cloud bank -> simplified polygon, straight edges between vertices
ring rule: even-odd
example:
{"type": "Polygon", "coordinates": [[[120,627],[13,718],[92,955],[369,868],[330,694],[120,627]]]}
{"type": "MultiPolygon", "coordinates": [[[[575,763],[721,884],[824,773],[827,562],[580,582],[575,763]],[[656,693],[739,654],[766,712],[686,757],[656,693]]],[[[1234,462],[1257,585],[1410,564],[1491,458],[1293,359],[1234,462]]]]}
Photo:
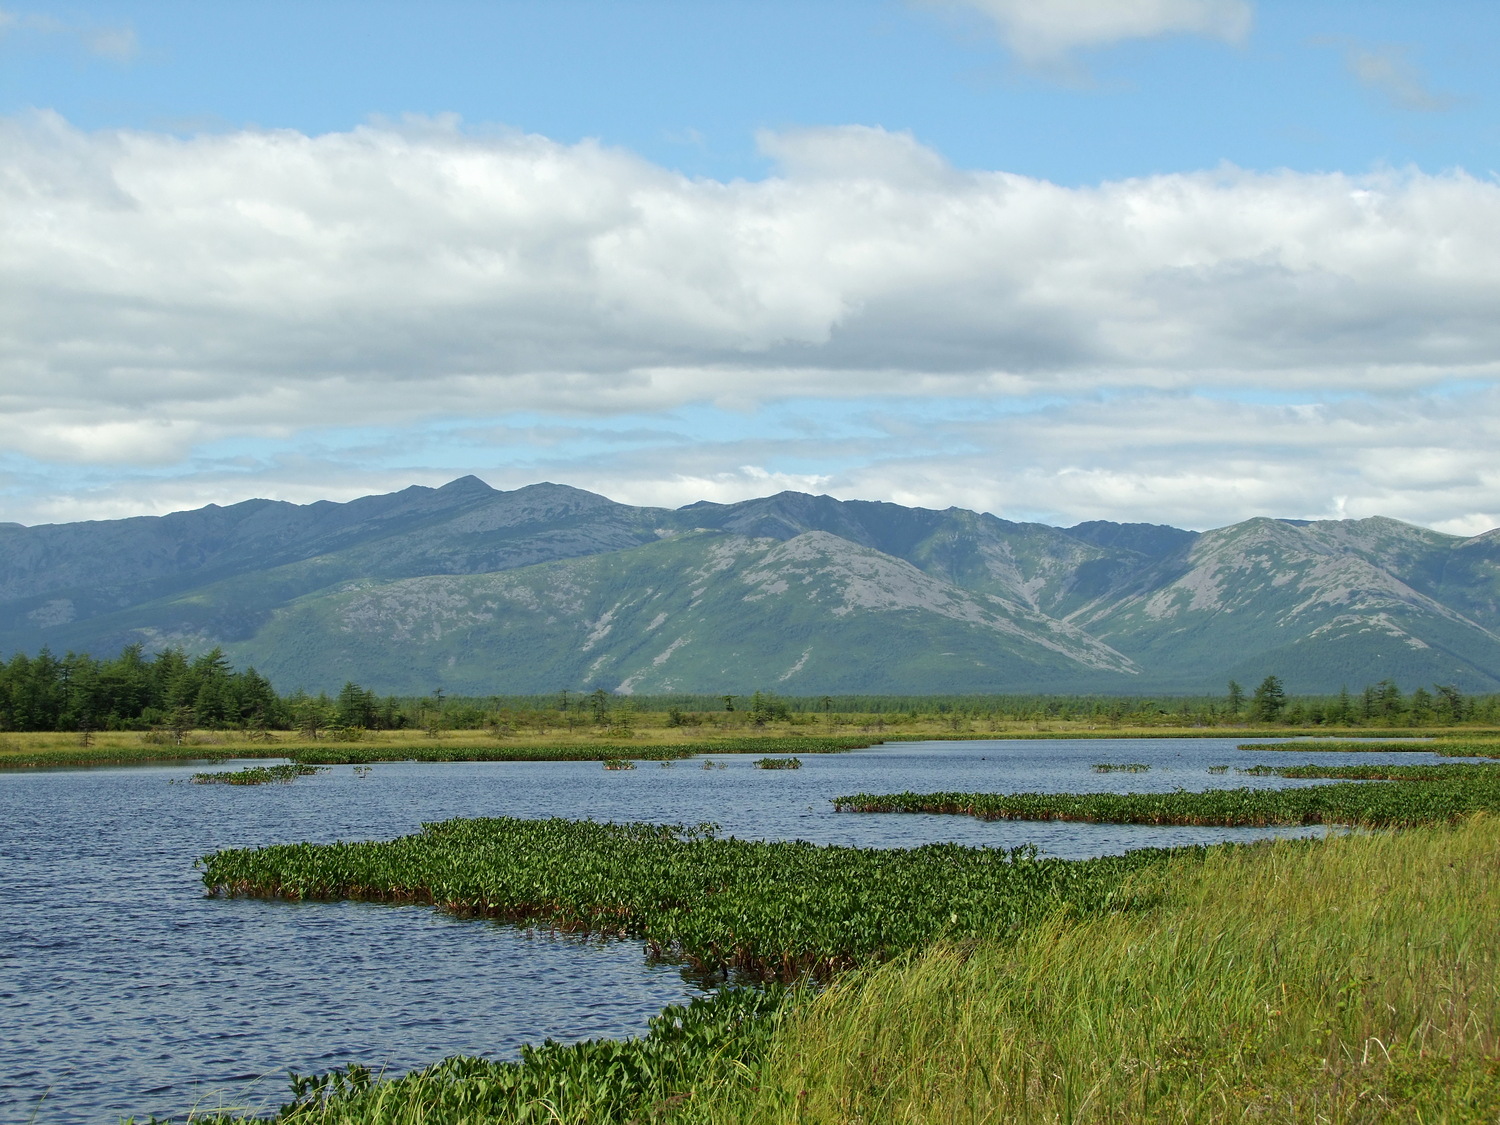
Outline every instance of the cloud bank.
{"type": "Polygon", "coordinates": [[[1388,449],[1427,450],[1446,497],[1419,522],[1481,521],[1500,509],[1500,482],[1456,444],[1493,441],[1486,387],[1500,371],[1500,188],[1466,173],[1260,174],[1229,168],[1068,188],[1003,172],[958,172],[910,136],[856,126],[764,135],[779,173],[759,182],[689,179],[619,150],[511,133],[470,135],[450,121],[411,121],[313,137],[291,132],[241,132],[184,139],[142,132],[83,133],[47,112],[0,125],[0,443],[38,464],[167,471],[214,441],[290,442],[306,431],[358,426],[400,432],[430,419],[651,417],[697,405],[729,412],[800,400],[877,408],[880,400],[1025,405],[1024,413],[965,427],[962,405],[928,432],[946,436],[920,465],[856,449],[835,469],[769,435],[753,450],[711,440],[662,444],[650,470],[639,452],[573,458],[542,450],[512,462],[518,475],[569,466],[574,484],[594,473],[645,496],[680,481],[818,480],[846,492],[1088,517],[1107,514],[1210,523],[1206,493],[1225,517],[1297,513],[1399,494],[1388,449]],[[1373,453],[1320,475],[1318,441],[1373,453]],[[1475,388],[1453,422],[1438,420],[1465,386],[1475,388]],[[1197,440],[1205,432],[1229,441],[1234,457],[1197,440]],[[775,449],[798,465],[773,467],[775,449]]]}

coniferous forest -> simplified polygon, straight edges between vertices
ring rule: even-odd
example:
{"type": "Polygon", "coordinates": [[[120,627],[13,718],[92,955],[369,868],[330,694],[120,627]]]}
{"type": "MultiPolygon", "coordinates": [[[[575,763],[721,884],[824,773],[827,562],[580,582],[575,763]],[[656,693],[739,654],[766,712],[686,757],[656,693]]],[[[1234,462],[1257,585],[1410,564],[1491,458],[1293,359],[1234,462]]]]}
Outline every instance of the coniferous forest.
{"type": "Polygon", "coordinates": [[[642,726],[654,715],[665,726],[740,725],[841,719],[887,725],[936,719],[957,730],[986,722],[1059,721],[1135,727],[1210,726],[1250,723],[1302,727],[1445,726],[1500,723],[1500,696],[1467,694],[1450,685],[1416,685],[1407,690],[1391,679],[1330,695],[1289,695],[1274,674],[1250,689],[1230,680],[1221,696],[1155,696],[1007,694],[778,696],[747,685],[743,694],[618,695],[561,688],[556,693],[449,696],[439,688],[424,696],[381,696],[351,681],[335,694],[281,693],[252,666],[238,671],[219,648],[193,657],[174,647],[148,655],[141,644],[131,644],[113,658],[101,660],[87,654],[17,653],[0,663],[0,729],[12,731],[173,730],[301,731],[315,738],[325,730],[478,729],[537,731],[589,722],[602,726],[620,713],[637,715],[642,726]]]}

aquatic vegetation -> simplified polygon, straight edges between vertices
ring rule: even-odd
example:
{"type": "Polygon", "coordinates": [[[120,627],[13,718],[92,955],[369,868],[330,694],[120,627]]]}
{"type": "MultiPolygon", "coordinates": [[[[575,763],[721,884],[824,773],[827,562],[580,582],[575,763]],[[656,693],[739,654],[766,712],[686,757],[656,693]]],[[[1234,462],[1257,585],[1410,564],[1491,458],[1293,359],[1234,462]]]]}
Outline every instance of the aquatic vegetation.
{"type": "Polygon", "coordinates": [[[328,772],[327,768],[294,763],[267,767],[249,767],[235,771],[203,772],[192,774],[192,783],[201,784],[256,785],[272,783],[289,783],[300,777],[328,772]]]}
{"type": "Polygon", "coordinates": [[[1272,767],[1261,766],[1238,771],[1242,773],[1270,773],[1289,778],[1322,778],[1343,780],[1426,781],[1462,780],[1469,777],[1488,782],[1500,778],[1500,766],[1474,763],[1456,764],[1434,763],[1417,765],[1386,765],[1334,766],[1313,764],[1298,766],[1272,767]]]}
{"type": "Polygon", "coordinates": [[[719,837],[710,828],[485,817],[427,824],[420,833],[385,842],[286,845],[216,852],[201,859],[204,884],[210,894],[293,899],[430,903],[453,913],[576,933],[643,938],[650,956],[684,963],[696,975],[782,981],[825,976],[849,966],[888,957],[938,938],[995,937],[1064,906],[1083,913],[1129,905],[1119,891],[1124,876],[1165,856],[1149,850],[1085,861],[1037,858],[1034,849],[1000,850],[945,844],[894,850],[811,845],[804,842],[756,842],[719,837]]]}
{"type": "MultiPolygon", "coordinates": [[[[1500,769],[1476,767],[1455,773],[1391,775],[1401,781],[1345,781],[1323,786],[1275,790],[1242,788],[1170,793],[939,793],[859,794],[835,798],[836,809],[847,812],[908,812],[957,814],[993,819],[1172,825],[1259,827],[1309,825],[1407,826],[1452,822],[1476,811],[1500,811],[1500,769]]],[[[1305,778],[1328,774],[1302,773],[1305,778]]]]}
{"type": "Polygon", "coordinates": [[[1147,772],[1152,768],[1148,763],[1135,763],[1116,764],[1106,763],[1096,763],[1091,767],[1093,772],[1100,773],[1122,772],[1137,773],[1147,772]]]}
{"type": "Polygon", "coordinates": [[[1211,774],[1224,774],[1228,771],[1229,767],[1228,765],[1215,765],[1207,768],[1207,772],[1211,774]]]}
{"type": "Polygon", "coordinates": [[[803,763],[797,758],[778,758],[764,757],[754,763],[755,768],[767,770],[793,770],[800,769],[803,763]]]}
{"type": "MultiPolygon", "coordinates": [[[[405,1075],[383,1080],[367,1067],[353,1065],[321,1075],[291,1075],[292,1101],[282,1106],[273,1121],[313,1125],[478,1125],[483,1122],[624,1122],[638,1120],[655,1105],[665,1110],[697,1090],[740,1077],[766,1053],[798,991],[778,986],[724,989],[685,1004],[669,1006],[650,1020],[645,1036],[623,1040],[589,1040],[569,1045],[550,1040],[539,1046],[523,1046],[516,1062],[457,1056],[405,1075]]],[[[197,1113],[191,1119],[201,1125],[227,1125],[245,1118],[197,1113]]]]}
{"type": "Polygon", "coordinates": [[[603,768],[607,770],[618,771],[633,770],[637,768],[635,762],[629,759],[617,758],[610,758],[603,761],[603,768]]]}

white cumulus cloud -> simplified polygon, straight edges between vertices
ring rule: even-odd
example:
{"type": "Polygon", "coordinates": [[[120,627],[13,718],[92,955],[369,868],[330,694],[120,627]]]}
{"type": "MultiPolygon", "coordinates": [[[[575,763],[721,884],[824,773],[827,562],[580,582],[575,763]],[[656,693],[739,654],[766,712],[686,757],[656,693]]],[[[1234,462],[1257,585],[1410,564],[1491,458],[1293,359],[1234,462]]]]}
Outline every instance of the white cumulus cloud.
{"type": "MultiPolygon", "coordinates": [[[[649,417],[690,407],[749,417],[763,403],[934,400],[1072,404],[1060,414],[1028,410],[984,439],[964,430],[913,457],[864,445],[835,467],[809,443],[748,449],[713,440],[505,462],[508,484],[548,476],[634,498],[689,499],[803,484],[865,495],[1077,516],[1107,514],[1202,524],[1223,513],[1311,514],[1346,496],[1348,507],[1465,527],[1500,511],[1500,484],[1487,467],[1497,403],[1480,396],[1454,414],[1453,388],[1482,388],[1500,373],[1500,185],[1462,173],[1261,174],[1226,168],[1069,188],[1001,171],[957,171],[911,136],[863,126],[783,132],[761,138],[779,171],[761,181],[690,179],[620,150],[514,133],[470,135],[452,121],[417,121],[322,135],[246,131],[185,139],[138,131],[83,132],[47,112],[0,122],[0,444],[36,465],[113,467],[135,482],[100,497],[107,504],[195,463],[213,443],[262,442],[285,452],[311,431],[417,432],[430,419],[649,417]],[[957,451],[990,440],[1010,463],[957,451]],[[1247,406],[1258,395],[1299,403],[1298,409],[1247,406]]],[[[303,496],[295,480],[352,488],[383,465],[335,451],[321,459],[224,470],[217,487],[303,496]]],[[[411,480],[433,481],[484,465],[409,463],[411,480]]]]}
{"type": "Polygon", "coordinates": [[[439,123],[308,137],[294,132],[245,132],[185,139],[135,132],[83,133],[48,113],[0,125],[1,394],[14,440],[36,427],[162,420],[212,433],[278,431],[332,418],[371,424],[426,415],[488,416],[518,408],[591,413],[713,402],[742,405],[784,396],[927,392],[992,395],[1111,386],[1407,387],[1500,371],[1500,186],[1464,174],[1266,175],[1227,169],[1069,188],[1002,172],[955,172],[908,136],[857,127],[766,138],[785,171],[761,182],[690,180],[621,151],[524,135],[476,138],[439,123]]]}

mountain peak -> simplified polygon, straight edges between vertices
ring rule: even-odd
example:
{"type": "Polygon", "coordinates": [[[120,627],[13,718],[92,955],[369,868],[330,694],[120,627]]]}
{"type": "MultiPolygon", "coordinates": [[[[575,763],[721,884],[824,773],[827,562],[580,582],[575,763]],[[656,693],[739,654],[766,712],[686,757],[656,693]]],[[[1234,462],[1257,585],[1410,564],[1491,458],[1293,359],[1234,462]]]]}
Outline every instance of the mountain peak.
{"type": "Polygon", "coordinates": [[[487,494],[497,491],[477,476],[470,474],[456,479],[441,486],[434,491],[441,494],[487,494]]]}

